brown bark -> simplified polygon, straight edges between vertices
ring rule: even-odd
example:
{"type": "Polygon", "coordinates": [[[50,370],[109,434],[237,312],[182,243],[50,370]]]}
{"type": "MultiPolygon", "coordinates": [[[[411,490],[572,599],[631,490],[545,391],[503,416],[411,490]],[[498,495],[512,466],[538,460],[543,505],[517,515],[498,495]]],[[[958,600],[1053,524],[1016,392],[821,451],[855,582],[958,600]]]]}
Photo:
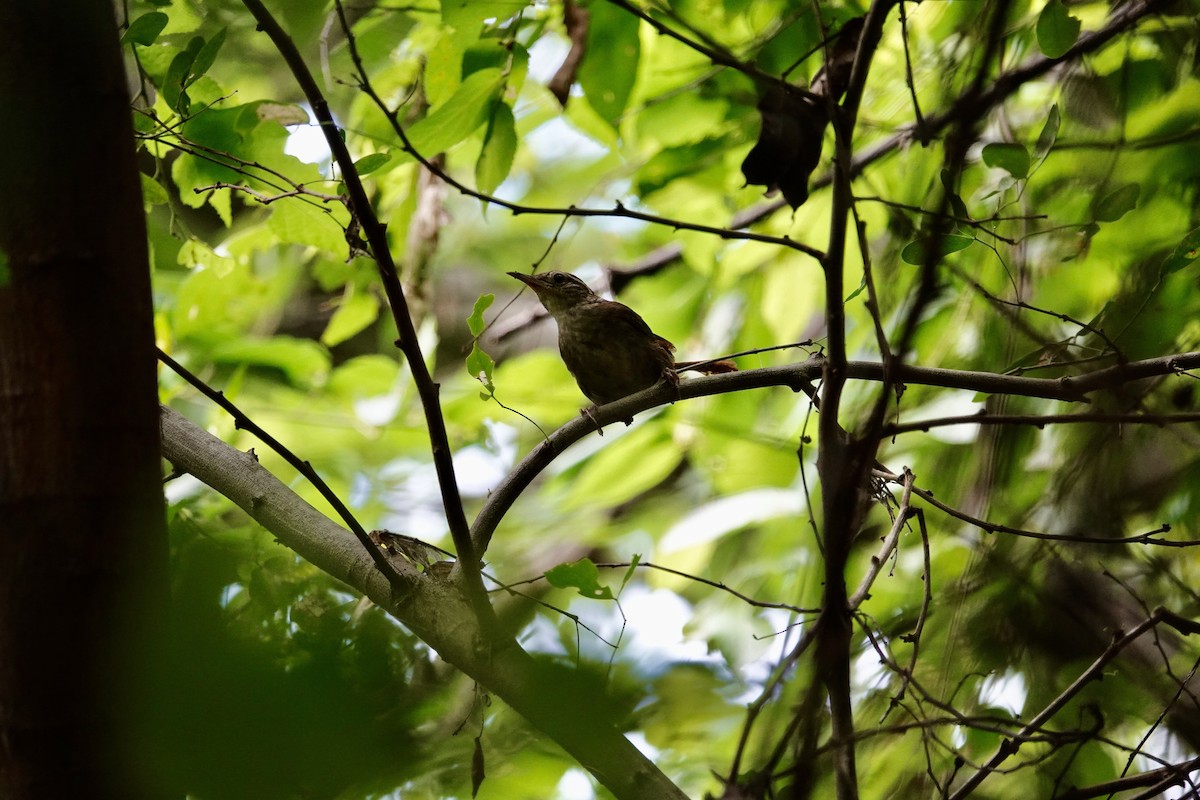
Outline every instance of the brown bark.
{"type": "Polygon", "coordinates": [[[7,263],[7,278],[0,278],[0,796],[11,799],[76,797],[107,798],[144,796],[120,778],[126,693],[146,655],[138,648],[159,605],[145,594],[165,570],[165,529],[159,473],[154,344],[145,234],[126,89],[111,4],[94,2],[32,3],[0,0],[0,172],[4,177],[5,208],[0,217],[0,255],[7,263]]]}

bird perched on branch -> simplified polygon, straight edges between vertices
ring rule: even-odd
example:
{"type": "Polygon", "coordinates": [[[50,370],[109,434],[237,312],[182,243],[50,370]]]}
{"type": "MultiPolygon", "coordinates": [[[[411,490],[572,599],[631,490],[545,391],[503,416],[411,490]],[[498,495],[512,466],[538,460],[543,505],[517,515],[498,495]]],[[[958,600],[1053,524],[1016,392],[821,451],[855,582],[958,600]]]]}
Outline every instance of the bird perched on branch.
{"type": "Polygon", "coordinates": [[[508,273],[534,290],[542,304],[557,322],[560,355],[584,394],[596,405],[603,405],[652,386],[661,379],[677,382],[677,372],[690,369],[710,374],[736,371],[737,367],[729,360],[676,362],[672,343],[652,332],[646,322],[634,311],[621,303],[603,299],[590,289],[585,282],[572,274],[556,271],[538,275],[513,272],[508,273]]]}

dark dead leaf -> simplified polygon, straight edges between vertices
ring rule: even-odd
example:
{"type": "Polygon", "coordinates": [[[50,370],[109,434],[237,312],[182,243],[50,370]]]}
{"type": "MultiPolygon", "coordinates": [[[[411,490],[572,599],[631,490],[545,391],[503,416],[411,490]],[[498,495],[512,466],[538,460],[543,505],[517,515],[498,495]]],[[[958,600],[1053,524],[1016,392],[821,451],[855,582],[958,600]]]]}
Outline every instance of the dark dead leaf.
{"type": "Polygon", "coordinates": [[[575,83],[578,70],[585,54],[590,18],[590,13],[572,0],[564,0],[563,20],[567,35],[571,43],[570,49],[559,68],[546,86],[564,108],[567,104],[571,87],[575,83]]]}

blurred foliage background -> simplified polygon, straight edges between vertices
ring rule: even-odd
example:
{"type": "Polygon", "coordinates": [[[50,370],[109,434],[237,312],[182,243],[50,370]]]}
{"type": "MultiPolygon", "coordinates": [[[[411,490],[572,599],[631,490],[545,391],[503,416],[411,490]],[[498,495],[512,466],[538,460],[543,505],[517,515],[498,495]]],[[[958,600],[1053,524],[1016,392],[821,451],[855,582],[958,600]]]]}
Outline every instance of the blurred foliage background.
{"type": "MultiPolygon", "coordinates": [[[[553,327],[505,271],[555,268],[613,288],[687,359],[823,339],[823,269],[813,257],[779,244],[730,238],[671,223],[723,227],[754,209],[753,231],[826,248],[830,224],[829,135],[810,200],[794,211],[746,184],[739,167],[760,134],[761,73],[807,86],[822,64],[822,38],[868,10],[863,4],[741,0],[588,4],[587,48],[564,107],[549,88],[571,47],[562,2],[347,2],[350,31],[373,91],[428,159],[467,187],[541,212],[516,214],[433,178],[405,149],[383,110],[360,88],[348,37],[330,3],[268,3],[317,76],[387,230],[440,394],[469,517],[513,464],[585,403],[553,348],[553,327]],[[464,365],[473,340],[465,322],[482,294],[495,294],[481,346],[496,360],[492,399],[464,365]],[[717,65],[692,43],[754,69],[717,65]]],[[[891,6],[865,89],[853,150],[877,155],[856,178],[854,219],[863,232],[847,253],[847,339],[851,358],[879,361],[874,319],[859,286],[867,258],[879,293],[878,324],[894,335],[920,276],[912,254],[947,193],[957,251],[946,254],[907,361],[924,366],[1048,377],[1200,348],[1196,197],[1200,176],[1200,5],[1166,2],[1086,56],[1066,58],[1023,84],[984,115],[958,185],[943,185],[943,126],[935,124],[978,73],[993,2],[922,2],[891,6]]],[[[831,776],[788,774],[790,726],[814,676],[801,659],[770,694],[744,743],[746,712],[821,600],[816,422],[806,396],[779,387],[667,405],[583,441],[561,456],[506,516],[486,556],[488,573],[528,596],[494,596],[527,649],[580,670],[596,669],[633,738],[692,796],[723,791],[713,775],[774,765],[778,790],[832,797],[831,776]],[[549,568],[587,556],[600,563],[644,562],[614,602],[585,599],[542,578],[549,568]],[[719,583],[773,607],[757,607],[709,582],[719,583]]],[[[125,0],[123,10],[151,242],[159,344],[316,468],[365,525],[450,547],[419,401],[400,357],[374,263],[357,249],[338,174],[293,77],[245,9],[233,0],[125,0]]],[[[489,765],[480,798],[582,798],[605,794],[559,750],[445,664],[399,623],[292,554],[225,499],[185,475],[167,484],[178,636],[171,644],[177,679],[151,687],[146,768],[153,780],[200,797],[467,797],[477,736],[489,765]]],[[[928,540],[908,529],[859,613],[853,674],[862,796],[933,797],[1069,684],[1109,643],[1159,605],[1193,618],[1200,610],[1196,549],[1036,540],[985,531],[925,504],[928,540]]],[[[1118,538],[1171,525],[1170,540],[1197,539],[1198,467],[1194,425],[951,426],[885,440],[879,459],[949,506],[990,522],[1052,534],[1118,538]]],[[[1054,724],[973,796],[1044,797],[1193,758],[1200,747],[1200,706],[1186,682],[1198,663],[1196,644],[1163,636],[1139,643],[1055,718],[1054,724]]],[[[1132,4],[1008,2],[1002,40],[984,80],[1063,53],[1132,4]]],[[[1072,404],[912,385],[892,405],[900,423],[967,413],[1070,413],[1072,404]]],[[[317,508],[328,509],[313,487],[165,367],[161,400],[258,459],[317,508]]],[[[1090,410],[1161,415],[1196,409],[1194,375],[1182,373],[1095,396],[1090,410]]],[[[877,503],[856,543],[847,580],[854,588],[892,522],[877,503]]],[[[851,382],[842,419],[851,431],[878,395],[877,385],[851,382]]],[[[742,369],[796,362],[805,354],[794,348],[739,358],[742,369]]],[[[621,588],[623,568],[601,568],[600,580],[621,588]]]]}

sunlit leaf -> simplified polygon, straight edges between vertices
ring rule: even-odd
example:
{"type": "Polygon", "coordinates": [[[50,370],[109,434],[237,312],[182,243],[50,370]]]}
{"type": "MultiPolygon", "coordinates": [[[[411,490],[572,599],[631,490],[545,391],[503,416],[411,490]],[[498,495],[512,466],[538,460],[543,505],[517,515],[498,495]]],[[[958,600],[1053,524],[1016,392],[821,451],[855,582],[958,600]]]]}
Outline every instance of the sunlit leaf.
{"type": "Polygon", "coordinates": [[[494,363],[493,359],[475,343],[466,360],[466,368],[473,377],[483,383],[489,396],[495,393],[495,387],[493,381],[494,363]]]}
{"type": "Polygon", "coordinates": [[[213,356],[216,360],[275,368],[283,372],[292,383],[307,385],[322,380],[329,370],[330,362],[328,352],[315,342],[282,336],[275,336],[267,339],[239,339],[226,341],[213,349],[213,356]]]}
{"type": "Polygon", "coordinates": [[[359,291],[351,293],[340,302],[321,336],[321,343],[331,347],[341,343],[363,330],[377,319],[379,310],[379,301],[372,293],[359,291]]]}
{"type": "Polygon", "coordinates": [[[636,80],[640,55],[639,23],[636,17],[607,2],[591,2],[587,7],[591,17],[586,55],[576,77],[589,103],[601,117],[613,125],[624,111],[636,80]]]}
{"type": "Polygon", "coordinates": [[[568,564],[562,564],[551,569],[546,572],[547,581],[557,588],[575,588],[581,595],[594,599],[611,600],[614,596],[610,588],[600,583],[599,578],[599,571],[594,562],[587,558],[583,558],[575,562],[568,564]]]}
{"type": "Polygon", "coordinates": [[[476,300],[471,314],[467,321],[469,329],[472,335],[477,337],[483,334],[485,325],[484,314],[494,301],[495,297],[493,294],[483,294],[476,300]]]}
{"type": "Polygon", "coordinates": [[[440,0],[442,21],[448,26],[454,29],[456,37],[469,41],[478,39],[487,20],[493,19],[500,24],[518,13],[524,6],[511,0],[440,0]]]}
{"type": "Polygon", "coordinates": [[[490,195],[508,175],[511,169],[517,145],[514,117],[508,104],[502,101],[493,102],[482,149],[475,168],[477,190],[490,195]]]}
{"type": "Polygon", "coordinates": [[[413,126],[408,132],[409,140],[417,152],[428,158],[443,152],[463,140],[481,126],[486,120],[492,103],[496,98],[504,82],[500,69],[488,69],[474,73],[466,79],[446,102],[413,126]]]}
{"type": "Polygon", "coordinates": [[[361,178],[379,169],[393,159],[391,153],[387,152],[381,152],[368,155],[360,159],[355,162],[355,169],[361,178]]]}
{"type": "Polygon", "coordinates": [[[272,121],[282,126],[303,125],[309,122],[308,112],[301,106],[293,104],[263,102],[255,106],[255,113],[260,120],[267,121],[272,121]]]}
{"type": "Polygon", "coordinates": [[[634,577],[641,562],[641,554],[635,553],[630,558],[630,563],[623,576],[620,588],[617,592],[623,591],[628,584],[630,580],[634,577]]]}
{"type": "Polygon", "coordinates": [[[268,226],[282,241],[313,246],[330,253],[338,253],[344,257],[348,250],[344,231],[332,214],[331,209],[297,198],[289,198],[271,205],[271,215],[268,220],[268,226]]]}

